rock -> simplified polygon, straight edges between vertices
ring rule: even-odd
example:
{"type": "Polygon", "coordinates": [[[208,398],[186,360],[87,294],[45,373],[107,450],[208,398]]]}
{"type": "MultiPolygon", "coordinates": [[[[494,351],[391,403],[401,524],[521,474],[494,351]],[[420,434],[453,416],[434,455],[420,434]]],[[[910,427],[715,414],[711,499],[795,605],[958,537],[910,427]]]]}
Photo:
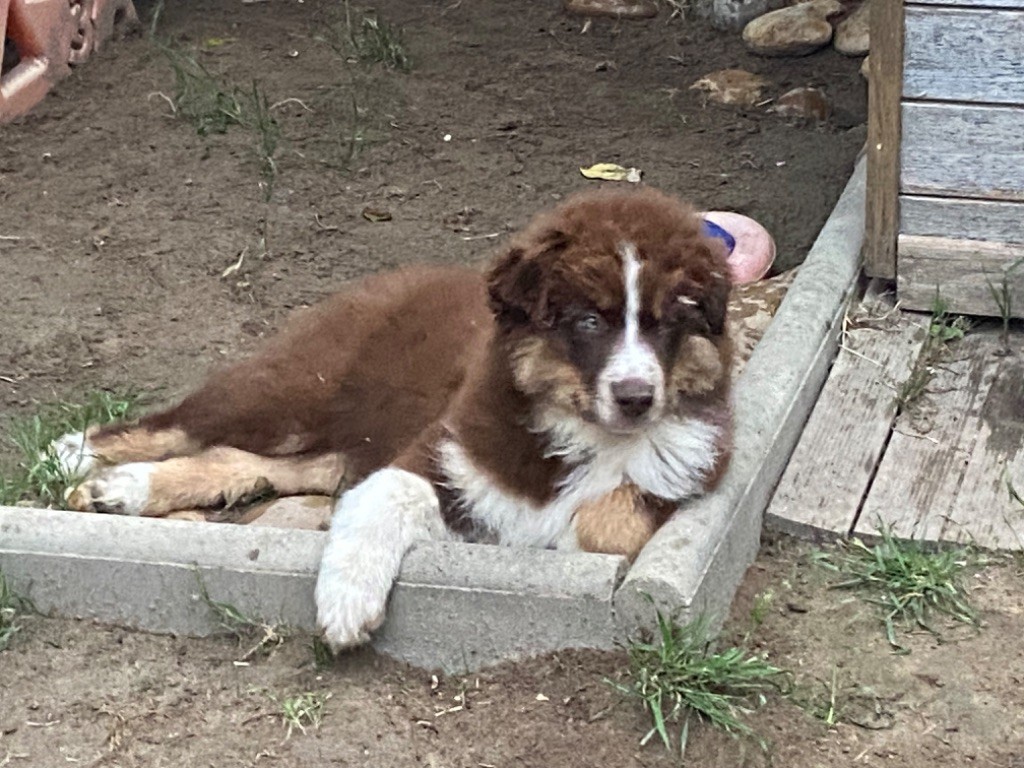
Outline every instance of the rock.
{"type": "Polygon", "coordinates": [[[564,6],[566,11],[573,14],[589,16],[607,16],[625,19],[641,19],[655,17],[658,12],[658,6],[656,0],[565,0],[564,6]]]}
{"type": "Polygon", "coordinates": [[[785,0],[705,0],[695,3],[695,16],[708,16],[713,26],[718,29],[733,31],[740,31],[748,23],[755,18],[787,4],[785,0]]]}
{"type": "Polygon", "coordinates": [[[870,0],[865,1],[858,7],[835,28],[834,47],[839,53],[849,56],[861,56],[867,54],[869,50],[870,0]]]}
{"type": "Polygon", "coordinates": [[[741,69],[724,69],[709,73],[696,81],[690,86],[690,90],[700,90],[707,94],[708,99],[715,102],[728,105],[753,106],[760,101],[764,88],[768,85],[768,81],[761,77],[741,69]]]}
{"type": "Polygon", "coordinates": [[[770,12],[752,21],[744,28],[742,37],[748,49],[753,53],[766,56],[799,56],[809,54],[828,44],[833,37],[833,28],[827,17],[841,11],[843,6],[838,0],[811,0],[805,3],[770,12]]]}
{"type": "Polygon", "coordinates": [[[870,57],[866,56],[863,60],[860,69],[860,73],[866,80],[870,80],[870,57]]]}
{"type": "Polygon", "coordinates": [[[825,121],[831,113],[831,104],[822,89],[809,87],[799,87],[788,91],[777,99],[769,111],[788,117],[795,117],[819,121],[825,121]]]}
{"type": "Polygon", "coordinates": [[[329,496],[292,496],[272,500],[255,506],[246,512],[239,521],[240,524],[311,530],[328,530],[333,507],[332,500],[329,496]]]}

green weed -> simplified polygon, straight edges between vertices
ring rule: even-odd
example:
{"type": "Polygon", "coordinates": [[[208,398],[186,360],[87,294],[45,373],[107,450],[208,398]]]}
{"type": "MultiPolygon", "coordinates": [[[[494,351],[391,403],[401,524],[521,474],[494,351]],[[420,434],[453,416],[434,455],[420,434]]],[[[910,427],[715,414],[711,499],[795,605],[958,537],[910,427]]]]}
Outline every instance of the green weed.
{"type": "Polygon", "coordinates": [[[818,552],[815,558],[819,564],[843,577],[842,581],[833,585],[834,589],[856,589],[865,593],[864,600],[880,607],[886,636],[891,646],[900,653],[907,651],[897,640],[897,625],[921,628],[939,637],[939,632],[933,627],[932,620],[936,613],[955,621],[978,626],[978,617],[968,598],[964,578],[969,571],[980,564],[979,559],[968,549],[929,550],[919,542],[896,539],[888,526],[880,529],[880,540],[871,547],[856,537],[841,543],[833,553],[818,552]]]}
{"type": "Polygon", "coordinates": [[[668,724],[682,722],[678,738],[680,753],[685,754],[690,716],[695,715],[702,720],[729,733],[753,738],[764,748],[765,744],[740,717],[754,706],[765,702],[765,693],[775,690],[786,690],[788,673],[737,646],[720,651],[712,651],[709,624],[703,618],[681,626],[659,612],[657,616],[657,636],[649,641],[635,641],[627,646],[629,660],[628,683],[611,683],[622,695],[639,700],[652,719],[652,728],[641,740],[644,745],[657,734],[668,749],[673,745],[668,724]]]}

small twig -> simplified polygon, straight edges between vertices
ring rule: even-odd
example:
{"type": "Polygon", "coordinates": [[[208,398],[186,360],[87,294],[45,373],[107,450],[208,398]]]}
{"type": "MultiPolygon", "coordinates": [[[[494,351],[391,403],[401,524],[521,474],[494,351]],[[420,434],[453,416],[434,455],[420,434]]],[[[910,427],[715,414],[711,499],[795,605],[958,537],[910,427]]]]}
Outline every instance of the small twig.
{"type": "Polygon", "coordinates": [[[501,232],[488,233],[490,234],[471,236],[463,236],[461,239],[464,241],[471,241],[485,239],[493,239],[501,236],[501,232]]]}
{"type": "Polygon", "coordinates": [[[844,344],[842,344],[839,348],[880,368],[885,367],[882,363],[863,354],[844,344]]]}
{"type": "Polygon", "coordinates": [[[8,236],[0,235],[0,241],[19,241],[23,239],[22,237],[18,236],[8,236]]]}
{"type": "Polygon", "coordinates": [[[936,445],[941,445],[941,442],[937,439],[928,435],[920,434],[915,434],[894,429],[893,432],[909,438],[921,439],[929,441],[936,445]]]}
{"type": "Polygon", "coordinates": [[[154,97],[159,97],[165,100],[170,107],[173,116],[177,116],[177,108],[172,99],[162,92],[153,92],[147,95],[147,101],[152,99],[154,97]]]}
{"type": "Polygon", "coordinates": [[[338,226],[328,225],[324,224],[319,214],[314,212],[314,218],[315,222],[321,230],[326,231],[339,231],[340,228],[338,226]]]}
{"type": "Polygon", "coordinates": [[[269,110],[273,110],[281,106],[291,103],[296,103],[303,107],[306,111],[313,112],[315,111],[300,99],[294,97],[290,97],[275,103],[269,107],[269,110]]]}

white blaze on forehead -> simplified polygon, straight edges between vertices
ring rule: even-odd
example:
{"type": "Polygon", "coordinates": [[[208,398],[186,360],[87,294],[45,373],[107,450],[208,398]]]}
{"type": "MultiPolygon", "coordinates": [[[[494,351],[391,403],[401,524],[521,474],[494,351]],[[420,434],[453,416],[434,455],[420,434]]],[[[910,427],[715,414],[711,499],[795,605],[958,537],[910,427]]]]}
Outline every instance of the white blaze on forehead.
{"type": "Polygon", "coordinates": [[[634,243],[625,242],[619,246],[618,253],[622,259],[625,296],[623,312],[624,328],[621,339],[615,347],[598,379],[596,403],[599,419],[607,425],[612,426],[621,418],[612,390],[613,384],[630,380],[641,380],[651,385],[654,391],[652,407],[647,418],[658,418],[665,402],[664,384],[665,377],[655,351],[642,337],[640,331],[640,317],[642,308],[640,279],[643,266],[634,243]]]}

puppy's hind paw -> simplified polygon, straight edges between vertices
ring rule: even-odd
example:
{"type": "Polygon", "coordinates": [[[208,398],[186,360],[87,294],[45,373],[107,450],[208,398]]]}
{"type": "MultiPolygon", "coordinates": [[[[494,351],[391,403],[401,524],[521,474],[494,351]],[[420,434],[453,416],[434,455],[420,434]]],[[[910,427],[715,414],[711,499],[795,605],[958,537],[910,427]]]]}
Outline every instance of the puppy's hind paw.
{"type": "Polygon", "coordinates": [[[90,473],[97,463],[97,457],[94,451],[89,447],[86,435],[82,432],[75,432],[66,434],[52,442],[44,453],[44,457],[51,455],[56,459],[65,475],[69,477],[84,476],[90,473]]]}
{"type": "Polygon", "coordinates": [[[156,465],[149,462],[138,462],[113,467],[82,483],[68,493],[66,499],[70,507],[76,510],[125,515],[139,515],[144,512],[149,501],[150,491],[150,478],[156,465]]]}

